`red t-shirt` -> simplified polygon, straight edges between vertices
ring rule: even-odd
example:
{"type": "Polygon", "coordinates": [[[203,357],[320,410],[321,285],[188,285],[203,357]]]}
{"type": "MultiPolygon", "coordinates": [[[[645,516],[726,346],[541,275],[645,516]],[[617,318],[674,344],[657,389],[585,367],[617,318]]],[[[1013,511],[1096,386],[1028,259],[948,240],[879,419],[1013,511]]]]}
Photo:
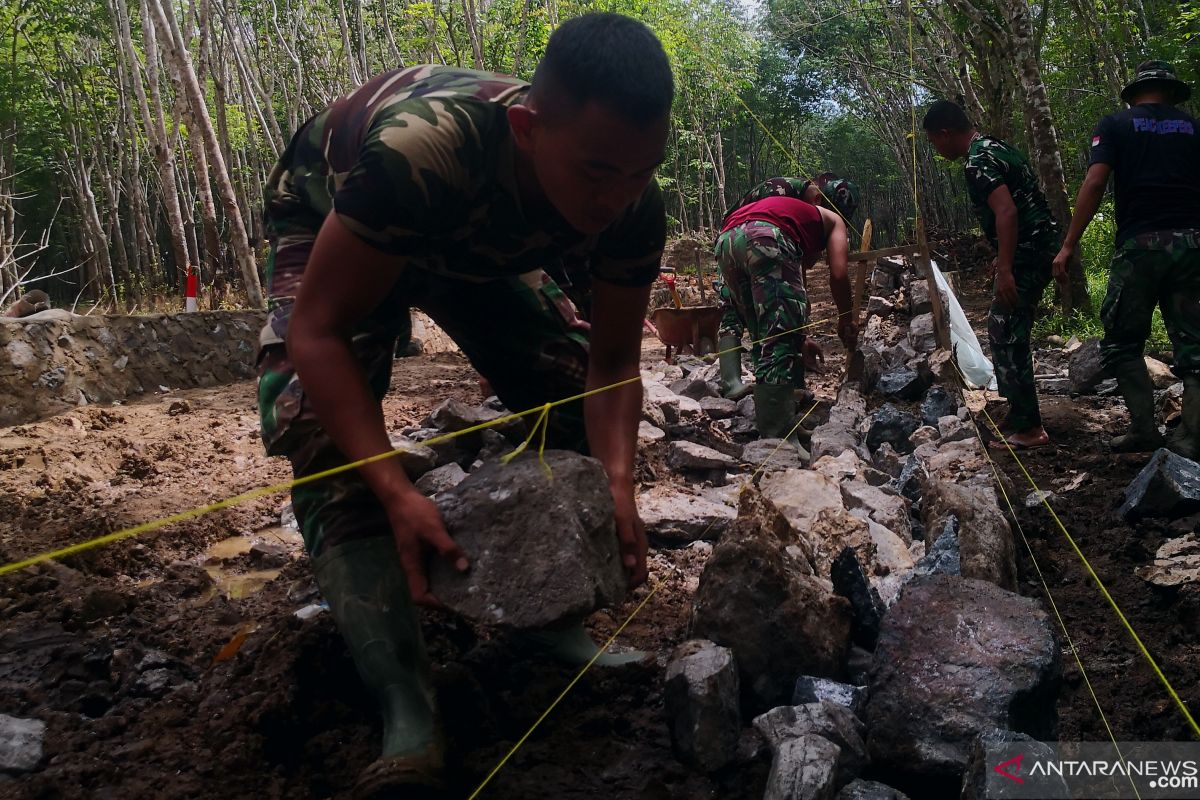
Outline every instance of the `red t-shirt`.
{"type": "Polygon", "coordinates": [[[817,207],[804,201],[784,196],[772,196],[743,206],[731,213],[722,229],[722,234],[736,226],[755,221],[767,222],[777,227],[792,240],[807,259],[813,259],[826,247],[827,237],[821,213],[817,207]]]}

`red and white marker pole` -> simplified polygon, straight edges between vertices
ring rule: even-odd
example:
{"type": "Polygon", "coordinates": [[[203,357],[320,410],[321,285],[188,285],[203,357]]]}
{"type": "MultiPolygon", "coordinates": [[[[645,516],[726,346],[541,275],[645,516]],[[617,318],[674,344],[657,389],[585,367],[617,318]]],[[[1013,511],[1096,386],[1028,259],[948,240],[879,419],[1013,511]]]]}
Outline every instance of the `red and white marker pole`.
{"type": "Polygon", "coordinates": [[[185,308],[185,312],[195,312],[197,308],[198,282],[198,272],[189,264],[186,271],[185,308]]]}

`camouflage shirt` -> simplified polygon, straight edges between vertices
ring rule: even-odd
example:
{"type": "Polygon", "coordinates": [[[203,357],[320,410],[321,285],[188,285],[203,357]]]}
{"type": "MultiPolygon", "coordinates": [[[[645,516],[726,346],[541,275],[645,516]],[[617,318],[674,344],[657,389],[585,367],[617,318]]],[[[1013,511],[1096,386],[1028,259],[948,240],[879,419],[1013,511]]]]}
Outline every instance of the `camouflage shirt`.
{"type": "Polygon", "coordinates": [[[415,267],[457,278],[476,281],[525,273],[560,260],[589,263],[594,277],[623,286],[649,285],[656,278],[665,236],[665,212],[659,186],[652,180],[641,198],[603,233],[589,237],[574,230],[552,208],[524,209],[516,182],[514,148],[505,110],[525,97],[529,84],[506,76],[441,66],[416,66],[379,74],[308,121],[295,135],[269,177],[264,191],[266,224],[279,253],[268,281],[274,301],[295,295],[307,259],[282,257],[287,244],[313,238],[331,211],[353,232],[380,251],[405,258],[415,267]]]}
{"type": "MultiPolygon", "coordinates": [[[[805,193],[814,181],[796,177],[775,177],[761,183],[742,196],[732,208],[729,213],[748,204],[773,196],[789,197],[803,200],[805,193]]],[[[859,193],[855,184],[846,179],[836,177],[833,173],[823,173],[814,182],[835,208],[848,219],[853,217],[858,205],[859,193]]]]}
{"type": "Polygon", "coordinates": [[[997,246],[996,218],[988,203],[988,197],[1003,184],[1007,186],[1017,209],[1018,217],[1018,253],[1043,253],[1048,250],[1057,250],[1059,245],[1058,225],[1051,213],[1037,179],[1026,157],[1018,150],[1000,139],[978,134],[970,145],[964,168],[969,194],[986,236],[993,245],[997,246]]]}

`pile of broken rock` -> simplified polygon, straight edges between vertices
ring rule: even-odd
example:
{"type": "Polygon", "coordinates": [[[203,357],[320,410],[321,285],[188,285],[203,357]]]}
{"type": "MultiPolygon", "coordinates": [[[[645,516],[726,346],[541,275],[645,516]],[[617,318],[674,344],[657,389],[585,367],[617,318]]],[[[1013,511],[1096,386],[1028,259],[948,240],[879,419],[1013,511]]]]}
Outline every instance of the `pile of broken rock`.
{"type": "MultiPolygon", "coordinates": [[[[696,591],[690,640],[677,647],[666,674],[666,712],[676,754],[683,763],[707,773],[731,768],[768,750],[772,761],[766,798],[899,798],[903,788],[920,796],[940,796],[979,784],[981,742],[1053,736],[1061,651],[1049,618],[1037,601],[1017,595],[1014,543],[980,440],[949,374],[953,368],[929,337],[928,299],[906,264],[890,262],[871,279],[878,293],[861,344],[863,368],[844,383],[824,422],[811,433],[812,465],[768,464],[739,486],[736,515],[725,515],[696,591]]],[[[677,400],[657,445],[698,409],[677,400]]],[[[673,522],[679,537],[706,525],[673,522]]],[[[662,385],[646,397],[661,406],[665,397],[662,385]]],[[[702,387],[681,381],[678,387],[694,396],[702,387]]]]}

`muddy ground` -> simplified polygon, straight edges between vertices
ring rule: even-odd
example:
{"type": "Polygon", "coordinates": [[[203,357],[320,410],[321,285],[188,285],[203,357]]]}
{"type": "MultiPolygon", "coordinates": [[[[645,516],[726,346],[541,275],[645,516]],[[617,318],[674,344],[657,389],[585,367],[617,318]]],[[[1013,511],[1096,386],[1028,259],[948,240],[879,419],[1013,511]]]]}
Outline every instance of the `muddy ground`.
{"type": "MultiPolygon", "coordinates": [[[[286,497],[277,495],[0,578],[0,712],[48,722],[42,768],[0,785],[0,794],[21,798],[341,798],[377,751],[379,726],[327,612],[302,621],[294,612],[315,602],[315,589],[294,534],[278,526],[286,497]],[[259,540],[284,547],[283,567],[246,552],[259,540]]],[[[262,456],[251,382],[219,388],[168,393],[125,405],[83,408],[43,422],[0,430],[0,563],[25,557],[287,478],[286,464],[262,456]]],[[[769,761],[749,740],[738,763],[711,777],[693,776],[674,761],[662,715],[661,675],[669,649],[686,637],[691,597],[707,551],[699,546],[653,554],[651,585],[663,585],[618,642],[657,653],[657,665],[589,672],[486,788],[484,798],[761,798],[769,761]]],[[[1200,693],[1197,595],[1156,591],[1132,575],[1155,551],[1169,529],[1152,522],[1131,529],[1116,518],[1112,507],[1143,459],[1109,455],[1103,442],[1124,415],[1114,400],[1054,398],[1046,403],[1047,425],[1057,444],[1023,459],[1043,488],[1058,488],[1078,471],[1090,477],[1063,498],[1061,517],[1180,693],[1194,702],[1200,693]]],[[[460,792],[466,797],[570,681],[571,670],[526,660],[500,635],[430,612],[425,619],[460,792]]],[[[1006,456],[998,461],[1019,488],[1020,519],[1114,732],[1120,740],[1187,738],[1182,720],[1045,512],[1024,510],[1024,479],[1006,456]]],[[[444,354],[399,360],[385,410],[394,430],[415,422],[444,397],[481,400],[472,372],[459,355],[444,354]]],[[[1070,657],[1059,706],[1062,738],[1104,739],[1099,713],[1070,657]]],[[[832,399],[843,362],[831,330],[821,329],[829,370],[810,384],[817,396],[832,399]]],[[[610,632],[649,591],[643,587],[622,608],[598,614],[592,622],[598,636],[610,632]]],[[[816,272],[814,320],[833,315],[825,280],[816,272]]],[[[1021,556],[1024,592],[1043,594],[1027,554],[1021,556]]],[[[968,290],[966,306],[977,320],[983,315],[980,293],[968,290]]],[[[652,457],[638,475],[670,479],[652,457]]],[[[646,339],[646,364],[661,361],[662,347],[646,339]]],[[[1195,518],[1171,525],[1172,534],[1197,527],[1195,518]]]]}

